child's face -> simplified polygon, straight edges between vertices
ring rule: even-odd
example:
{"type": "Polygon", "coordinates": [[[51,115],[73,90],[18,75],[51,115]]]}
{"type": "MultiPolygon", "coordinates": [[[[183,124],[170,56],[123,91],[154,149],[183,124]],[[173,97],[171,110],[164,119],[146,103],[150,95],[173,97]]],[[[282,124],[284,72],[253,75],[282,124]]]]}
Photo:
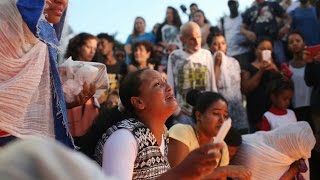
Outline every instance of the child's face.
{"type": "Polygon", "coordinates": [[[296,53],[297,53],[301,52],[304,48],[304,42],[302,38],[299,34],[293,34],[289,36],[288,41],[288,47],[291,52],[295,54],[296,53]]]}
{"type": "Polygon", "coordinates": [[[229,156],[229,158],[231,161],[236,154],[239,148],[239,146],[228,146],[229,156]]]}
{"type": "Polygon", "coordinates": [[[107,104],[107,108],[110,109],[118,105],[119,97],[120,96],[114,95],[110,95],[107,100],[106,102],[107,104]]]}
{"type": "Polygon", "coordinates": [[[280,109],[287,109],[289,107],[290,103],[291,100],[293,95],[293,91],[291,90],[283,90],[283,91],[276,95],[275,94],[271,95],[271,99],[274,107],[280,109]]]}

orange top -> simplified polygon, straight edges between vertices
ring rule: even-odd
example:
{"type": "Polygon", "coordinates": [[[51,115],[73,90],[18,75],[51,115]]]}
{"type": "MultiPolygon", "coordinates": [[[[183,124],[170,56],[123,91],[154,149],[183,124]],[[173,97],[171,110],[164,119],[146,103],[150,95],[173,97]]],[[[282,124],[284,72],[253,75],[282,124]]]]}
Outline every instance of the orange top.
{"type": "Polygon", "coordinates": [[[67,110],[68,115],[69,125],[70,131],[73,137],[79,137],[84,135],[91,126],[99,112],[99,110],[98,108],[94,106],[94,98],[90,98],[85,104],[81,106],[70,109],[67,110]]]}

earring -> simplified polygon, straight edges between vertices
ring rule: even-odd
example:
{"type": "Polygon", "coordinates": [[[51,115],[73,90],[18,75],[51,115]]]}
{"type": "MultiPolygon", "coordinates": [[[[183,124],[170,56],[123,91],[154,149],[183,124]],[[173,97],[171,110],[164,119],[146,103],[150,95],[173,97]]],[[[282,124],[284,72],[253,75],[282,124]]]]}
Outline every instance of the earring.
{"type": "Polygon", "coordinates": [[[45,12],[43,13],[46,19],[48,18],[48,14],[49,13],[45,12]]]}

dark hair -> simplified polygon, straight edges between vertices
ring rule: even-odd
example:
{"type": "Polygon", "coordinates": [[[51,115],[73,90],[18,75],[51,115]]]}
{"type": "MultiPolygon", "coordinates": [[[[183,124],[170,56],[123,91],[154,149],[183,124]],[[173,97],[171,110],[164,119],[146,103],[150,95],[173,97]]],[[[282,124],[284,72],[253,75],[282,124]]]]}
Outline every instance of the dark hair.
{"type": "MultiPolygon", "coordinates": [[[[255,52],[254,54],[254,58],[257,58],[256,51],[258,47],[261,43],[266,41],[271,43],[271,44],[273,48],[273,40],[270,38],[266,36],[263,36],[259,38],[255,41],[254,45],[255,49],[254,52],[255,52]]],[[[278,67],[279,67],[279,63],[278,63],[274,52],[272,49],[271,55],[273,59],[273,63],[278,67]]]]}
{"type": "Polygon", "coordinates": [[[269,41],[272,45],[273,47],[273,40],[270,38],[266,36],[262,36],[258,38],[255,43],[255,45],[256,49],[261,43],[265,41],[269,41]]]}
{"type": "Polygon", "coordinates": [[[84,136],[81,137],[78,142],[78,146],[80,146],[80,151],[82,152],[91,158],[93,158],[95,148],[99,140],[104,132],[109,128],[125,119],[130,118],[135,116],[133,104],[132,106],[131,101],[131,97],[135,96],[139,96],[140,92],[141,79],[140,78],[141,74],[143,73],[145,69],[143,69],[128,74],[124,79],[121,84],[119,91],[120,97],[122,104],[125,108],[125,112],[120,112],[117,107],[111,108],[113,109],[108,109],[103,106],[103,107],[99,114],[95,119],[94,123],[84,136]]]}
{"type": "Polygon", "coordinates": [[[85,46],[86,41],[90,39],[97,39],[94,35],[87,33],[81,33],[77,35],[76,36],[69,40],[69,44],[68,44],[66,52],[64,57],[67,58],[72,57],[72,59],[77,60],[79,60],[80,50],[80,49],[84,44],[85,46]]]}
{"type": "MultiPolygon", "coordinates": [[[[182,22],[178,12],[174,7],[170,6],[168,6],[167,9],[171,9],[173,12],[173,25],[176,26],[179,30],[180,28],[180,27],[182,24],[182,22]]],[[[165,17],[165,24],[167,24],[167,20],[165,17]]]]}
{"type": "MultiPolygon", "coordinates": [[[[178,28],[179,31],[182,24],[182,22],[177,10],[171,6],[168,6],[167,9],[171,9],[173,12],[173,25],[178,28]]],[[[156,33],[156,43],[160,42],[161,40],[162,42],[162,32],[161,30],[163,26],[167,24],[167,20],[166,17],[163,23],[162,22],[158,29],[156,33]]]]}
{"type": "Polygon", "coordinates": [[[147,69],[140,69],[140,70],[130,73],[125,77],[121,83],[119,90],[119,94],[120,96],[121,102],[129,116],[135,116],[133,104],[132,106],[131,102],[131,97],[138,96],[140,95],[140,87],[142,82],[141,77],[142,73],[147,69]]]}
{"type": "Polygon", "coordinates": [[[196,111],[201,112],[199,113],[204,113],[211,105],[219,100],[221,100],[228,104],[227,100],[221,95],[219,93],[211,92],[204,92],[202,93],[198,90],[190,90],[187,94],[186,98],[187,102],[188,103],[193,106],[192,115],[193,120],[196,122],[196,118],[195,115],[196,111]]]}
{"type": "Polygon", "coordinates": [[[150,63],[150,59],[153,55],[153,45],[148,41],[140,41],[133,44],[132,62],[132,64],[137,66],[138,64],[134,56],[134,52],[136,51],[138,47],[143,46],[144,46],[147,52],[150,52],[150,56],[148,60],[147,59],[147,64],[150,63]]]}
{"type": "Polygon", "coordinates": [[[239,147],[242,143],[242,139],[241,135],[238,130],[232,127],[231,127],[226,136],[224,140],[225,142],[228,146],[234,146],[239,147]]]}
{"type": "Polygon", "coordinates": [[[216,26],[211,26],[209,30],[210,32],[206,40],[208,46],[210,47],[213,41],[213,38],[220,35],[224,36],[223,35],[223,34],[220,29],[216,26]]]}
{"type": "Polygon", "coordinates": [[[193,6],[199,7],[198,6],[196,3],[191,3],[189,7],[190,8],[193,6]]]}
{"type": "Polygon", "coordinates": [[[266,90],[269,96],[272,95],[278,95],[282,92],[286,90],[290,90],[294,91],[294,86],[293,81],[289,79],[289,80],[281,78],[277,78],[270,81],[267,86],[267,90],[266,90]]]}
{"type": "Polygon", "coordinates": [[[300,35],[299,36],[303,39],[301,40],[305,41],[303,34],[298,30],[293,30],[290,32],[289,33],[287,37],[287,43],[288,41],[290,36],[294,34],[300,35]]]}
{"type": "Polygon", "coordinates": [[[101,33],[97,35],[97,38],[100,39],[105,39],[109,42],[113,44],[115,43],[115,41],[114,37],[110,35],[107,33],[101,33]]]}
{"type": "Polygon", "coordinates": [[[144,18],[140,16],[139,16],[135,18],[134,23],[133,31],[131,37],[131,39],[133,39],[137,37],[138,36],[138,32],[136,30],[135,26],[136,20],[140,19],[143,20],[143,21],[146,27],[146,22],[144,18]]]}
{"type": "Polygon", "coordinates": [[[199,9],[198,10],[197,9],[195,13],[199,13],[198,12],[202,14],[204,17],[204,23],[206,24],[210,23],[208,19],[206,17],[204,11],[203,11],[199,9]]]}

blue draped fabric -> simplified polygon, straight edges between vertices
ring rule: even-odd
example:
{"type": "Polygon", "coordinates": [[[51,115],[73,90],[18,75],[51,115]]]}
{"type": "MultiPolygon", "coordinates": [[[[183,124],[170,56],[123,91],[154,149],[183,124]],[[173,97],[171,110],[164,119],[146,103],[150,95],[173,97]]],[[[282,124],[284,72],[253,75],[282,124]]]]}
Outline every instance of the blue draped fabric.
{"type": "MultiPolygon", "coordinates": [[[[26,23],[31,31],[35,34],[35,36],[40,38],[40,40],[47,44],[49,52],[50,64],[50,78],[52,97],[52,102],[54,122],[55,134],[56,139],[62,143],[69,147],[74,148],[72,137],[70,136],[67,117],[66,105],[62,88],[60,77],[58,71],[57,60],[59,41],[55,30],[46,20],[40,19],[45,4],[45,0],[18,0],[17,5],[18,9],[21,14],[23,19],[26,23]]],[[[61,32],[59,30],[59,38],[61,32]]]]}
{"type": "Polygon", "coordinates": [[[27,25],[33,34],[37,35],[37,25],[40,18],[42,14],[43,9],[45,4],[45,0],[18,0],[16,4],[17,7],[24,21],[27,25]]]}

